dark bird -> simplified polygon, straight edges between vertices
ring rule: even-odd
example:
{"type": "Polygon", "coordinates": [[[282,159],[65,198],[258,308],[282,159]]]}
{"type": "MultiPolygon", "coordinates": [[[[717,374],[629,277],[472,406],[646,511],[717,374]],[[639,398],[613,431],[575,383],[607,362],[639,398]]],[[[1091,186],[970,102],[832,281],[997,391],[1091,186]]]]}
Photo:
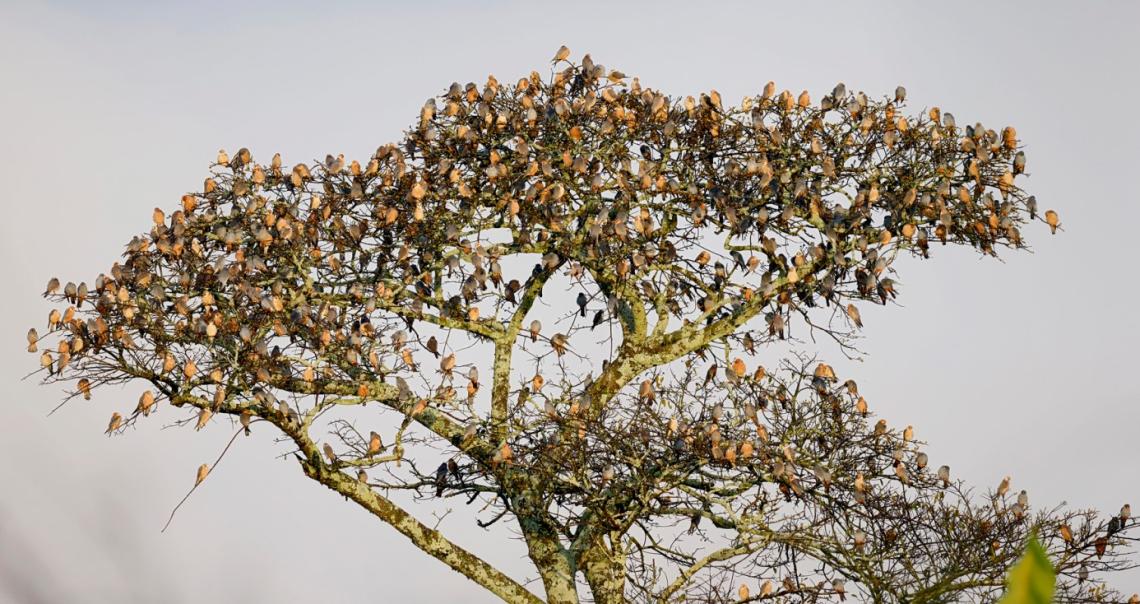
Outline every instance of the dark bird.
{"type": "Polygon", "coordinates": [[[441,497],[445,488],[447,485],[447,478],[449,469],[447,462],[440,464],[435,473],[436,491],[436,497],[441,497]]]}
{"type": "Polygon", "coordinates": [[[583,292],[579,292],[576,299],[576,302],[579,309],[579,316],[584,318],[586,315],[586,308],[588,301],[588,296],[583,292]]]}

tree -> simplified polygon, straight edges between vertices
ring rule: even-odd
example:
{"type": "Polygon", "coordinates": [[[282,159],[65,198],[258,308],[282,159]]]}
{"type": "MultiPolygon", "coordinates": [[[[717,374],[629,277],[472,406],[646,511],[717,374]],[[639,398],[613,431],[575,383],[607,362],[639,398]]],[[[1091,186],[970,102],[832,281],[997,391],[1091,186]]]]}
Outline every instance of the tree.
{"type": "Polygon", "coordinates": [[[1031,509],[1026,495],[1003,485],[977,494],[930,462],[911,432],[872,420],[857,384],[793,343],[825,337],[851,355],[862,304],[889,304],[898,293],[893,262],[902,253],[926,258],[938,244],[969,247],[986,256],[1025,247],[1020,229],[1032,221],[1060,224],[1015,182],[1026,162],[1014,128],[959,127],[948,112],[903,115],[905,89],[879,101],[839,85],[818,103],[770,84],[737,107],[725,107],[717,91],[677,100],[585,58],[573,64],[564,46],[546,80],[537,71],[514,84],[455,85],[427,103],[401,143],[384,145],[364,164],[338,157],[287,167],[278,154],[262,166],[243,148],[231,157],[221,151],[201,191],[184,195],[170,216],[156,207],[153,228],[129,242],[124,258],[89,286],[51,280],[45,296],[68,306],[49,315],[49,343],[29,332],[29,350],[41,345],[44,381],[75,383],[68,400],[105,386],[140,381],[148,385],[137,406],[113,413],[108,435],[142,422],[164,402],[185,414],[175,423],[203,428],[227,417],[241,430],[273,429],[289,444],[303,473],[368,510],[424,551],[508,602],[541,601],[526,587],[417,519],[408,503],[449,497],[483,526],[510,522],[522,536],[548,602],[843,600],[934,602],[996,599],[1027,535],[1036,531],[1056,565],[1058,602],[1106,601],[1118,596],[1102,583],[1105,572],[1128,567],[1129,509],[1105,521],[1092,510],[1031,509]],[[767,368],[760,357],[787,353],[767,368]]]}

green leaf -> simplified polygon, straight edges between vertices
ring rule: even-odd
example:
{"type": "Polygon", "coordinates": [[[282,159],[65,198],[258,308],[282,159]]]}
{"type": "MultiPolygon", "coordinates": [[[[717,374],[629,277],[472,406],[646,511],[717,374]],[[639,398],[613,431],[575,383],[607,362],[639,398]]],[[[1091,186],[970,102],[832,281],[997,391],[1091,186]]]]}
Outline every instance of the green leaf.
{"type": "Polygon", "coordinates": [[[1050,604],[1054,593],[1056,578],[1052,564],[1043,548],[1037,540],[1035,536],[1031,536],[1022,557],[1015,566],[1011,568],[1007,577],[1007,591],[998,604],[1050,604]]]}

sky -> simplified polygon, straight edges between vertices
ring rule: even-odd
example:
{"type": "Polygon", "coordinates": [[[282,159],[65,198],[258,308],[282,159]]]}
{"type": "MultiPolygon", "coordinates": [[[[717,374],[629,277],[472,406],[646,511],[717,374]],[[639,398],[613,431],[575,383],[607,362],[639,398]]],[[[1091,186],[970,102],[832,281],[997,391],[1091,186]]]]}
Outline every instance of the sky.
{"type": "MultiPolygon", "coordinates": [[[[856,377],[874,412],[895,425],[913,424],[933,461],[980,488],[993,488],[1006,473],[1038,506],[1066,503],[1114,512],[1125,501],[1140,504],[1136,367],[1139,327],[1133,227],[1140,224],[1140,200],[1125,181],[1140,164],[1140,127],[1128,105],[1139,97],[1140,4],[1127,2],[781,3],[635,2],[228,3],[84,2],[0,2],[0,280],[6,285],[0,323],[0,418],[0,602],[334,602],[374,598],[404,602],[493,601],[472,584],[422,553],[362,510],[303,477],[265,430],[241,442],[181,510],[169,531],[159,532],[199,464],[217,457],[228,431],[161,430],[155,423],[110,440],[101,434],[111,410],[105,396],[71,405],[47,418],[63,391],[20,379],[37,365],[24,350],[27,327],[41,326],[50,306],[38,296],[49,276],[89,281],[109,267],[132,236],[149,228],[152,207],[174,208],[183,192],[198,189],[218,148],[249,147],[257,159],[281,152],[289,164],[331,154],[363,159],[413,123],[424,100],[456,81],[513,80],[534,70],[547,73],[552,54],[562,44],[674,96],[716,89],[735,104],[768,82],[820,98],[839,81],[877,97],[905,84],[912,111],[937,104],[963,124],[1014,125],[1027,147],[1029,191],[1060,214],[1063,231],[1052,237],[1044,226],[1026,229],[1032,251],[983,260],[968,250],[937,250],[933,260],[901,262],[899,306],[863,309],[862,361],[831,360],[840,374],[856,377]]],[[[521,579],[529,578],[523,548],[500,531],[483,532],[458,508],[445,524],[458,541],[521,579]]],[[[1140,591],[1140,572],[1115,578],[1122,592],[1140,591]]]]}

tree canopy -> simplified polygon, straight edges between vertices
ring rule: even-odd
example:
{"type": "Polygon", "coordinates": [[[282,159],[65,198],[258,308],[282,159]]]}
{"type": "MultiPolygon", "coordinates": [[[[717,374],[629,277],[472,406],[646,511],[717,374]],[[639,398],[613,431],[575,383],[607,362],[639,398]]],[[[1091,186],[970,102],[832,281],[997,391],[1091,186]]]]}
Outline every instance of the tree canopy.
{"type": "Polygon", "coordinates": [[[153,223],[92,286],[51,280],[44,295],[64,308],[51,311],[47,333],[29,332],[29,351],[40,351],[43,380],[69,384],[68,401],[125,382],[146,384],[137,406],[116,406],[105,431],[117,435],[169,404],[165,420],[196,429],[274,430],[291,447],[304,474],[362,506],[425,552],[510,602],[741,601],[994,601],[1030,532],[1037,533],[1058,575],[1057,602],[1122,601],[1104,582],[1105,572],[1128,567],[1130,509],[1106,518],[1091,510],[1036,509],[1005,480],[995,489],[973,490],[930,461],[910,426],[900,430],[872,416],[858,386],[806,349],[823,339],[848,352],[862,323],[859,307],[890,304],[900,290],[894,261],[905,254],[927,259],[940,246],[968,247],[987,257],[1026,247],[1021,230],[1034,221],[1057,231],[1058,214],[1040,211],[1020,183],[1027,162],[1015,129],[961,124],[939,108],[907,114],[905,88],[881,99],[838,85],[818,101],[769,84],[732,107],[714,90],[696,97],[673,97],[562,48],[547,77],[535,72],[512,83],[456,84],[427,102],[401,142],[382,146],[363,163],[338,156],[287,166],[279,155],[259,164],[248,149],[219,154],[200,190],[184,195],[177,210],[154,209],[153,223]],[[414,502],[445,497],[482,526],[510,525],[521,535],[542,586],[533,591],[416,517],[414,502]]]}

